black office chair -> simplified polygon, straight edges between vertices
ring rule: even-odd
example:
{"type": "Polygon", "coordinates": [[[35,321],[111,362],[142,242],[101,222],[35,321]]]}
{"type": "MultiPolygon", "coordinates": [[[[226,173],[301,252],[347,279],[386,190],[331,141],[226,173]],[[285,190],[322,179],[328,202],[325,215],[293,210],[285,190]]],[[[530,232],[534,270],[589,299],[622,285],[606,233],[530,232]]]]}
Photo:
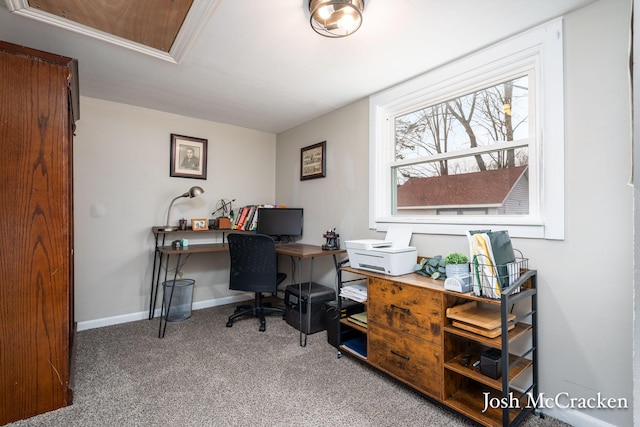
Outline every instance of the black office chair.
{"type": "Polygon", "coordinates": [[[259,331],[264,332],[266,327],[265,314],[280,313],[284,319],[285,309],[265,306],[262,300],[262,293],[277,293],[277,286],[285,280],[286,274],[277,272],[277,255],[274,242],[271,237],[259,234],[232,233],[227,237],[231,262],[229,288],[233,290],[249,291],[255,293],[254,306],[238,306],[233,314],[228,318],[227,327],[232,327],[236,318],[249,315],[259,318],[260,324],[259,331]]]}

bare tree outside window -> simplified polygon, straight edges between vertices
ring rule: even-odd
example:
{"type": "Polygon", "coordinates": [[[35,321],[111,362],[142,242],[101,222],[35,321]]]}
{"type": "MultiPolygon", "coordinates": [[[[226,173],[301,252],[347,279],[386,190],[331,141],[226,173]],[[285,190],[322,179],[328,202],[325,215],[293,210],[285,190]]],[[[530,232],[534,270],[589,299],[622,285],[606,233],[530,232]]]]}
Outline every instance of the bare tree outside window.
{"type": "Polygon", "coordinates": [[[396,182],[396,214],[422,215],[463,214],[528,214],[528,172],[529,104],[528,75],[519,77],[414,111],[395,118],[395,165],[393,169],[396,182]]]}

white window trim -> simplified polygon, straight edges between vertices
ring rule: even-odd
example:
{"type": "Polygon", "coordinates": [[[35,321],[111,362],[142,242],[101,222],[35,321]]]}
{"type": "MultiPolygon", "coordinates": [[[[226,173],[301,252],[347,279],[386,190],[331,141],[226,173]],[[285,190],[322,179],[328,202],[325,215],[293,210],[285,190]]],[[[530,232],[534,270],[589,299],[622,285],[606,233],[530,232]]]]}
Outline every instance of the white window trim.
{"type": "Polygon", "coordinates": [[[369,148],[369,228],[384,231],[392,224],[402,223],[411,224],[414,233],[464,235],[468,230],[481,228],[506,229],[512,237],[556,239],[564,239],[564,91],[562,18],[558,18],[505,40],[401,84],[371,96],[369,100],[370,135],[369,148]],[[415,107],[417,100],[424,97],[450,99],[463,84],[468,92],[470,79],[485,82],[494,74],[502,74],[522,68],[527,62],[535,67],[537,87],[529,89],[535,91],[536,103],[535,111],[530,112],[530,126],[535,126],[536,143],[530,146],[530,158],[536,156],[540,160],[529,165],[532,181],[541,184],[532,186],[532,210],[528,216],[425,216],[407,217],[391,215],[391,194],[392,179],[389,166],[393,160],[393,143],[387,144],[378,141],[393,141],[392,111],[394,117],[405,108],[415,107]]]}

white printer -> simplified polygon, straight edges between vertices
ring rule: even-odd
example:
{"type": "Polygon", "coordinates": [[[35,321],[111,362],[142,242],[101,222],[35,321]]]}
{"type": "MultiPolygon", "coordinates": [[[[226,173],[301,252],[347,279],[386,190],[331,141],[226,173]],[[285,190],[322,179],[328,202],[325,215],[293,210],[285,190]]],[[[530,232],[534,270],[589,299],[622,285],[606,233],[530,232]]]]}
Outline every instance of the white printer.
{"type": "Polygon", "coordinates": [[[415,247],[408,246],[411,238],[411,229],[400,226],[390,227],[384,240],[370,239],[355,240],[345,241],[345,243],[351,267],[357,268],[389,275],[396,276],[414,272],[417,261],[417,251],[415,247]]]}

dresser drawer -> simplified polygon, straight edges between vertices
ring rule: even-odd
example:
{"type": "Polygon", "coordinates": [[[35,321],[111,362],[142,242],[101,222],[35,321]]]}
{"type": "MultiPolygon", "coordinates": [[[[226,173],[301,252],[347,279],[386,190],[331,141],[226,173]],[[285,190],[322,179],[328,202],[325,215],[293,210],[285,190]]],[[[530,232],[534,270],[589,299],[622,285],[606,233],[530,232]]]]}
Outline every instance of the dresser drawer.
{"type": "Polygon", "coordinates": [[[416,335],[426,340],[439,345],[441,344],[441,328],[443,320],[442,315],[442,293],[415,286],[398,283],[393,281],[374,278],[369,278],[368,285],[368,320],[402,331],[416,335]]]}
{"type": "Polygon", "coordinates": [[[440,399],[441,395],[441,347],[428,342],[415,336],[400,332],[379,325],[368,323],[368,362],[371,364],[424,393],[440,399]]]}

